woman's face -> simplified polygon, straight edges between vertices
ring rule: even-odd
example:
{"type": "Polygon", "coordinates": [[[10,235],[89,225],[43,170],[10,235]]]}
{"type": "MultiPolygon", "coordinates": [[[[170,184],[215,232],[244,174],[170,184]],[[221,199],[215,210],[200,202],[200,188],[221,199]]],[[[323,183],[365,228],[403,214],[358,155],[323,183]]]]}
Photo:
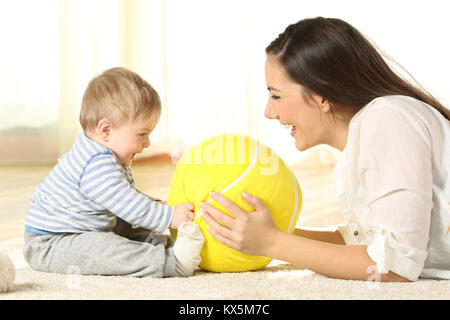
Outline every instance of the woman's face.
{"type": "MultiPolygon", "coordinates": [[[[275,57],[269,55],[266,60],[265,69],[265,75],[267,87],[269,91],[269,97],[265,111],[265,116],[270,119],[277,119],[283,125],[287,125],[291,126],[290,134],[295,140],[295,145],[298,150],[303,151],[311,147],[326,142],[327,131],[323,124],[324,120],[324,115],[318,107],[311,101],[305,100],[302,91],[302,86],[291,80],[281,65],[280,65],[275,57]]],[[[321,97],[313,96],[311,100],[321,100],[321,97]]]]}

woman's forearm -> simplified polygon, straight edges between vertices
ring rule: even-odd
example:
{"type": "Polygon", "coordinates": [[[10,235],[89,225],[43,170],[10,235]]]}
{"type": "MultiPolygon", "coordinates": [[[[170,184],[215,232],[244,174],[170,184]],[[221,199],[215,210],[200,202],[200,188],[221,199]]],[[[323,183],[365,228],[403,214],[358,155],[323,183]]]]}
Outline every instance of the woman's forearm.
{"type": "Polygon", "coordinates": [[[345,244],[344,240],[340,234],[338,230],[330,230],[329,228],[317,229],[312,229],[296,228],[293,233],[294,235],[299,236],[310,239],[321,241],[338,244],[345,244]]]}
{"type": "Polygon", "coordinates": [[[311,270],[320,274],[335,278],[366,280],[369,276],[366,271],[367,267],[371,264],[361,253],[366,248],[356,247],[349,247],[317,240],[310,239],[293,234],[293,235],[281,231],[276,234],[273,244],[269,249],[268,255],[273,258],[291,263],[302,268],[311,270]]]}
{"type": "Polygon", "coordinates": [[[302,268],[310,270],[320,274],[335,278],[358,280],[397,281],[403,281],[407,280],[391,272],[382,275],[376,274],[376,269],[375,264],[368,255],[366,250],[366,246],[349,246],[310,239],[296,235],[279,231],[276,235],[272,245],[268,248],[267,253],[269,257],[288,262],[302,268]]]}

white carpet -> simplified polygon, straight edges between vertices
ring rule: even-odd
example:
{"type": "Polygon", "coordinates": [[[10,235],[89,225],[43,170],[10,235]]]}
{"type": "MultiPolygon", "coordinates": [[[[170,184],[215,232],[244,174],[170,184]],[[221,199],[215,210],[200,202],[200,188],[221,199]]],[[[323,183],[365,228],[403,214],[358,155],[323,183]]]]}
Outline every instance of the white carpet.
{"type": "Polygon", "coordinates": [[[190,300],[256,300],[329,299],[345,300],[360,299],[383,299],[387,300],[404,299],[441,299],[450,300],[450,280],[435,280],[421,279],[414,283],[380,283],[331,279],[306,270],[301,270],[294,266],[276,261],[261,271],[253,272],[216,274],[202,271],[196,272],[194,276],[187,278],[165,278],[161,279],[147,278],[134,278],[110,276],[86,276],[53,274],[34,271],[29,268],[24,260],[21,253],[23,242],[22,238],[0,240],[0,251],[7,253],[14,262],[16,269],[16,278],[11,292],[0,294],[0,300],[33,299],[71,299],[84,300],[97,299],[106,300],[113,299],[190,300]]]}

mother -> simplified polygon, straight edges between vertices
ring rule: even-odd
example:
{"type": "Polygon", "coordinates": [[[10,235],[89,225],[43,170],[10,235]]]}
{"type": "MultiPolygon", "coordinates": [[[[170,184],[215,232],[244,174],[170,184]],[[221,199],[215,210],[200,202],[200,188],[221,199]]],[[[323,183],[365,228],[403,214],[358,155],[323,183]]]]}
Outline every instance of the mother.
{"type": "Polygon", "coordinates": [[[374,47],[358,30],[342,20],[318,17],[303,20],[289,26],[266,49],[267,56],[265,74],[269,98],[265,112],[266,118],[277,119],[282,125],[291,125],[296,148],[302,151],[319,144],[327,144],[343,152],[335,168],[336,186],[347,224],[334,231],[311,231],[296,229],[292,235],[277,229],[270,213],[260,199],[255,196],[243,194],[244,199],[256,210],[249,214],[218,192],[210,195],[233,216],[227,215],[206,203],[202,204],[203,214],[212,235],[225,245],[248,254],[265,256],[285,261],[330,277],[359,280],[396,281],[415,281],[420,276],[450,279],[450,121],[450,112],[427,92],[412,85],[395,74],[374,47]]]}

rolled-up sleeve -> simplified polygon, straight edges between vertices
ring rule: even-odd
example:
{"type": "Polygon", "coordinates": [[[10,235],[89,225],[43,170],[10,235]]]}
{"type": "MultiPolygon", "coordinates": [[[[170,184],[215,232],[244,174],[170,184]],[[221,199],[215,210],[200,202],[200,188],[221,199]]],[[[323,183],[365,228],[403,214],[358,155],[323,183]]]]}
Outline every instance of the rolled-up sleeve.
{"type": "Polygon", "coordinates": [[[360,158],[360,178],[366,190],[368,214],[365,218],[365,225],[368,242],[367,251],[370,257],[376,264],[380,273],[386,273],[391,271],[412,281],[417,280],[423,268],[427,254],[431,216],[433,206],[432,195],[432,178],[431,147],[430,138],[425,124],[419,120],[392,108],[381,108],[373,108],[361,123],[360,158]]]}
{"type": "Polygon", "coordinates": [[[376,228],[373,230],[374,234],[374,238],[368,246],[367,249],[368,254],[373,261],[376,262],[378,271],[381,274],[385,274],[391,271],[411,281],[416,281],[422,271],[427,254],[427,252],[399,241],[395,238],[394,233],[385,229],[376,228]]]}

